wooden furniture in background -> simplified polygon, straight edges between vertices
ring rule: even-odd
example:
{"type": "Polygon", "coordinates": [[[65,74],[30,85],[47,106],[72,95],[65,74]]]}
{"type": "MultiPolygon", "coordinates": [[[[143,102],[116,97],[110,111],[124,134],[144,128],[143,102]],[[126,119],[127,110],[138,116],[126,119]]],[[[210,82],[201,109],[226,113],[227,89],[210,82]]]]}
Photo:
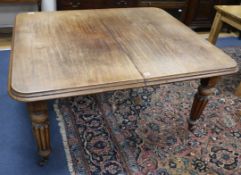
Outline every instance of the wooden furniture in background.
{"type": "MultiPolygon", "coordinates": [[[[223,23],[225,23],[230,25],[233,27],[239,29],[237,30],[241,30],[241,5],[237,6],[216,6],[216,8],[217,12],[211,29],[208,40],[213,44],[215,45],[217,39],[223,25],[223,23]]],[[[236,94],[237,96],[241,96],[241,82],[238,88],[237,87],[236,94]]]]}
{"type": "Polygon", "coordinates": [[[171,14],[178,19],[182,21],[184,21],[186,14],[188,2],[188,0],[138,0],[138,7],[157,7],[163,9],[171,14]]]}
{"type": "Polygon", "coordinates": [[[69,10],[88,9],[111,8],[134,7],[156,7],[164,9],[171,14],[183,22],[190,27],[194,29],[210,28],[215,14],[214,6],[218,4],[227,5],[231,5],[240,4],[240,0],[182,0],[57,0],[57,6],[58,10],[69,10]]]}
{"type": "Polygon", "coordinates": [[[45,160],[50,155],[49,127],[46,105],[46,100],[66,97],[90,94],[129,88],[140,87],[201,78],[201,83],[194,101],[190,116],[189,124],[190,128],[194,125],[199,118],[206,104],[219,76],[233,73],[238,70],[237,63],[227,55],[164,11],[157,8],[127,8],[123,9],[89,10],[79,11],[65,11],[48,13],[44,12],[39,13],[19,14],[16,19],[9,71],[9,79],[8,90],[12,98],[27,103],[29,107],[33,130],[37,143],[39,154],[45,160]]]}
{"type": "Polygon", "coordinates": [[[164,9],[177,18],[181,20],[184,20],[185,16],[185,12],[187,7],[187,1],[189,0],[82,0],[57,0],[57,9],[60,10],[68,10],[89,9],[94,9],[113,8],[134,7],[158,7],[164,9]]]}
{"type": "Polygon", "coordinates": [[[233,5],[240,4],[240,0],[197,0],[189,0],[188,3],[188,9],[186,13],[186,17],[185,18],[184,23],[192,28],[192,29],[209,28],[211,27],[215,14],[215,11],[214,6],[219,4],[226,5],[233,5]]]}
{"type": "Polygon", "coordinates": [[[137,0],[82,0],[84,1],[78,0],[58,0],[57,3],[58,10],[70,10],[87,9],[94,9],[111,8],[116,8],[129,7],[133,7],[137,6],[137,0]]]}

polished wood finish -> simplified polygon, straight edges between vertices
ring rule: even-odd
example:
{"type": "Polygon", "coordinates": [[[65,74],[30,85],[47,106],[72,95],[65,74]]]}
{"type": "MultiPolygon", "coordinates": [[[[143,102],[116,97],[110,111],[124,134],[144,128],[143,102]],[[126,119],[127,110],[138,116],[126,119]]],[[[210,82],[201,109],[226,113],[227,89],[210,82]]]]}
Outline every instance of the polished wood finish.
{"type": "Polygon", "coordinates": [[[28,108],[32,124],[32,128],[34,136],[36,140],[39,155],[44,158],[47,159],[50,154],[51,150],[50,141],[50,135],[49,126],[48,113],[47,102],[38,101],[40,102],[36,102],[28,103],[28,108]]]}
{"type": "Polygon", "coordinates": [[[214,88],[218,81],[220,77],[211,77],[213,78],[209,78],[201,79],[200,84],[199,88],[198,86],[198,91],[195,96],[190,115],[189,124],[189,129],[193,129],[192,128],[197,122],[206,106],[208,102],[208,97],[214,93],[214,88]]]}
{"type": "MultiPolygon", "coordinates": [[[[217,13],[210,32],[208,40],[213,44],[215,44],[221,29],[224,23],[228,24],[235,28],[239,30],[241,30],[241,5],[237,6],[216,6],[217,13]]],[[[241,96],[241,82],[240,84],[236,90],[236,95],[241,96]]]]}
{"type": "MultiPolygon", "coordinates": [[[[37,101],[73,96],[91,94],[108,91],[159,84],[163,84],[172,82],[202,78],[214,77],[233,73],[238,70],[237,63],[230,57],[207,41],[203,39],[183,24],[171,16],[166,12],[157,8],[129,8],[125,9],[112,9],[92,10],[32,13],[21,14],[17,16],[15,26],[9,71],[9,94],[15,99],[21,101],[28,102],[34,131],[40,152],[41,157],[48,156],[50,152],[48,124],[46,104],[37,101]]],[[[200,104],[194,104],[191,115],[191,121],[198,118],[201,112],[198,108],[200,104]]],[[[212,83],[205,83],[206,81],[202,80],[202,85],[206,88],[210,88],[212,83]]],[[[206,90],[199,89],[199,94],[203,95],[206,90]]]]}
{"type": "Polygon", "coordinates": [[[110,90],[143,86],[151,84],[159,84],[203,77],[220,75],[234,72],[238,69],[236,63],[228,56],[201,38],[195,33],[173,18],[164,11],[156,8],[135,8],[131,9],[120,9],[94,10],[25,14],[18,15],[16,20],[10,71],[10,78],[9,91],[12,97],[18,100],[27,102],[32,101],[42,100],[102,92],[110,90]]]}

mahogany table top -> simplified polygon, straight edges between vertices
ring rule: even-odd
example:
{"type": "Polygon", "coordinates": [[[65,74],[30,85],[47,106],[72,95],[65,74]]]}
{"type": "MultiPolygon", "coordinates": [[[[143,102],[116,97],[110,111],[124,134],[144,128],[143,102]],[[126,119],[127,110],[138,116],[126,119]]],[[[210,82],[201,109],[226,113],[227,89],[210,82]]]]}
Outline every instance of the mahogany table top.
{"type": "Polygon", "coordinates": [[[9,94],[17,100],[27,102],[96,93],[113,90],[137,87],[156,84],[160,84],[178,81],[231,74],[237,71],[237,63],[222,51],[203,39],[193,31],[161,9],[153,8],[129,8],[125,9],[113,9],[91,10],[29,13],[21,14],[16,17],[9,73],[9,94]]]}

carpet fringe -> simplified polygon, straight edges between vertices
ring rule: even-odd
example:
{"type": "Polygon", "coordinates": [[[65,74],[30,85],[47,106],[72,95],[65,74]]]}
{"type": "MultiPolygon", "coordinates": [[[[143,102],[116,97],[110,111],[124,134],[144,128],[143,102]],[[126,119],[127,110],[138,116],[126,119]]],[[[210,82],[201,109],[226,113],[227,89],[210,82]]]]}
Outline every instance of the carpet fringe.
{"type": "Polygon", "coordinates": [[[73,162],[71,156],[66,134],[64,121],[63,116],[60,112],[59,108],[58,107],[59,100],[55,100],[54,107],[54,109],[57,115],[57,118],[58,124],[60,128],[60,132],[61,134],[64,147],[65,153],[67,160],[68,167],[70,174],[71,175],[76,175],[76,173],[74,171],[73,162]]]}

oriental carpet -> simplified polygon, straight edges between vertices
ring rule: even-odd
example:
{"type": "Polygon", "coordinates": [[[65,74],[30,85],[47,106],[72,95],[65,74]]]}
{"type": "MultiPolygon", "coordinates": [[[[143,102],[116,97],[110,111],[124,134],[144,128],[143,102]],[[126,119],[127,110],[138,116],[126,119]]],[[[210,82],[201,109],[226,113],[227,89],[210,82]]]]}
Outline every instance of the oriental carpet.
{"type": "MultiPolygon", "coordinates": [[[[195,128],[193,133],[189,132],[187,128],[187,123],[193,98],[198,86],[199,81],[188,81],[149,87],[115,91],[101,94],[62,99],[56,101],[55,106],[61,128],[70,170],[74,174],[85,174],[102,175],[119,174],[148,175],[225,175],[241,175],[241,97],[236,97],[233,93],[235,88],[239,83],[241,79],[241,74],[240,70],[237,74],[223,77],[220,81],[214,94],[195,128]]],[[[241,68],[241,47],[230,47],[223,50],[238,62],[241,68]]]]}

